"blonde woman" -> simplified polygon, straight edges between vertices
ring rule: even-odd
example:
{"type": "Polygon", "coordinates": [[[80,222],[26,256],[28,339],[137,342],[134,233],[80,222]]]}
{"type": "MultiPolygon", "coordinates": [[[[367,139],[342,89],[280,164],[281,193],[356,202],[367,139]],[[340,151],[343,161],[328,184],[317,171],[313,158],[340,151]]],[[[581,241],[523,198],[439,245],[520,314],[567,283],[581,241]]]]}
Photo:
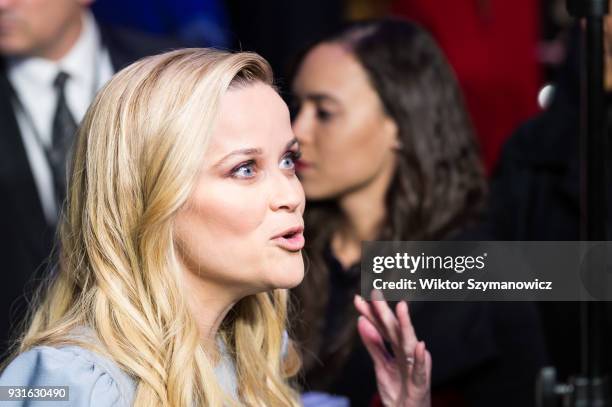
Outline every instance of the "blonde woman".
{"type": "MultiPolygon", "coordinates": [[[[293,168],[299,153],[286,106],[274,90],[270,68],[263,58],[251,53],[231,53],[202,49],[183,49],[141,60],[118,73],[101,91],[85,116],[74,151],[67,203],[60,230],[61,249],[58,273],[46,286],[12,357],[0,378],[0,386],[68,386],[69,406],[296,406],[300,397],[287,381],[299,370],[299,358],[286,333],[287,289],[299,284],[305,272],[302,258],[304,194],[293,168]]],[[[397,392],[397,406],[427,406],[430,361],[423,347],[411,358],[403,358],[401,380],[388,389],[397,392]]],[[[406,311],[387,322],[411,330],[406,311]]],[[[30,407],[34,393],[11,392],[13,398],[30,407]]],[[[367,325],[372,343],[381,338],[381,325],[367,325]]],[[[405,340],[415,339],[412,332],[405,340]]]]}

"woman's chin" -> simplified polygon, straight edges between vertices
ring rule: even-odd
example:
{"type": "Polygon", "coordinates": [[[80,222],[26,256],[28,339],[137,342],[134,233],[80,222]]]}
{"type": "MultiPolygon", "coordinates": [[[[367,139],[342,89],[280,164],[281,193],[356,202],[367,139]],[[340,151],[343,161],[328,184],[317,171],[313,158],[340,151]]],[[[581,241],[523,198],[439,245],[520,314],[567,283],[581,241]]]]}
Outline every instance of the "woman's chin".
{"type": "Polygon", "coordinates": [[[272,289],[290,289],[295,287],[301,283],[304,277],[304,264],[301,254],[298,258],[283,262],[283,264],[275,270],[271,280],[272,280],[272,289]]]}

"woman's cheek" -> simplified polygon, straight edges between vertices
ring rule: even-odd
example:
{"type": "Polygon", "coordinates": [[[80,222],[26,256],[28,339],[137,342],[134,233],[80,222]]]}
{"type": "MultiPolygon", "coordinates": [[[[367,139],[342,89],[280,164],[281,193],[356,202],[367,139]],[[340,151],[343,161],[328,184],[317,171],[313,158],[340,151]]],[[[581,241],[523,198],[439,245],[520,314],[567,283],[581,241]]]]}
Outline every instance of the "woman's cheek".
{"type": "Polygon", "coordinates": [[[262,222],[265,215],[265,193],[259,185],[255,184],[249,184],[247,185],[235,185],[230,188],[225,188],[214,196],[223,197],[215,203],[214,213],[210,213],[213,217],[218,216],[219,220],[223,222],[223,227],[236,234],[243,235],[250,233],[257,229],[262,222]]]}

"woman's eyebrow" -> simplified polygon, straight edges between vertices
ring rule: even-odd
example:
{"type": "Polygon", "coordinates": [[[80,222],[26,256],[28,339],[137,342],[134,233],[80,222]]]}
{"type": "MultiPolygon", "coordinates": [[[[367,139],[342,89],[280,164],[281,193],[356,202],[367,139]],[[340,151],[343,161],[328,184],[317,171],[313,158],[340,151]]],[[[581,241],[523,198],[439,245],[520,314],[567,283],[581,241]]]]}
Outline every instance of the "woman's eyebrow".
{"type": "Polygon", "coordinates": [[[235,150],[229,153],[219,160],[214,166],[214,167],[218,167],[222,165],[226,160],[236,155],[260,155],[264,154],[261,148],[243,148],[245,149],[241,149],[235,150]]]}
{"type": "MultiPolygon", "coordinates": [[[[230,158],[237,155],[262,155],[264,151],[260,148],[246,148],[242,149],[235,150],[229,153],[220,159],[213,167],[218,167],[222,165],[226,161],[230,158]]],[[[297,138],[292,138],[286,145],[285,149],[290,149],[294,144],[298,143],[297,138]]]]}
{"type": "Polygon", "coordinates": [[[313,101],[318,103],[328,101],[326,102],[331,102],[339,104],[339,100],[335,97],[331,95],[324,93],[309,93],[304,96],[304,99],[313,101]]]}

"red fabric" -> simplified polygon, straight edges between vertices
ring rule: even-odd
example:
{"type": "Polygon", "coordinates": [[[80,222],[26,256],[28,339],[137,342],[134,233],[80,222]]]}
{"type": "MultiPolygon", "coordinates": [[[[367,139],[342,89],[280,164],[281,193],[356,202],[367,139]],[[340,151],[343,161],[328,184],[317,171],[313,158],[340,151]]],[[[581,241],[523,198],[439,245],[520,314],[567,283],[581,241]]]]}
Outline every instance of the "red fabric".
{"type": "Polygon", "coordinates": [[[392,5],[392,13],[417,21],[430,31],[446,54],[458,77],[481,147],[486,168],[490,171],[496,161],[503,142],[520,123],[537,113],[537,94],[540,84],[540,68],[537,62],[537,45],[539,37],[539,2],[533,0],[397,0],[392,5]]]}

